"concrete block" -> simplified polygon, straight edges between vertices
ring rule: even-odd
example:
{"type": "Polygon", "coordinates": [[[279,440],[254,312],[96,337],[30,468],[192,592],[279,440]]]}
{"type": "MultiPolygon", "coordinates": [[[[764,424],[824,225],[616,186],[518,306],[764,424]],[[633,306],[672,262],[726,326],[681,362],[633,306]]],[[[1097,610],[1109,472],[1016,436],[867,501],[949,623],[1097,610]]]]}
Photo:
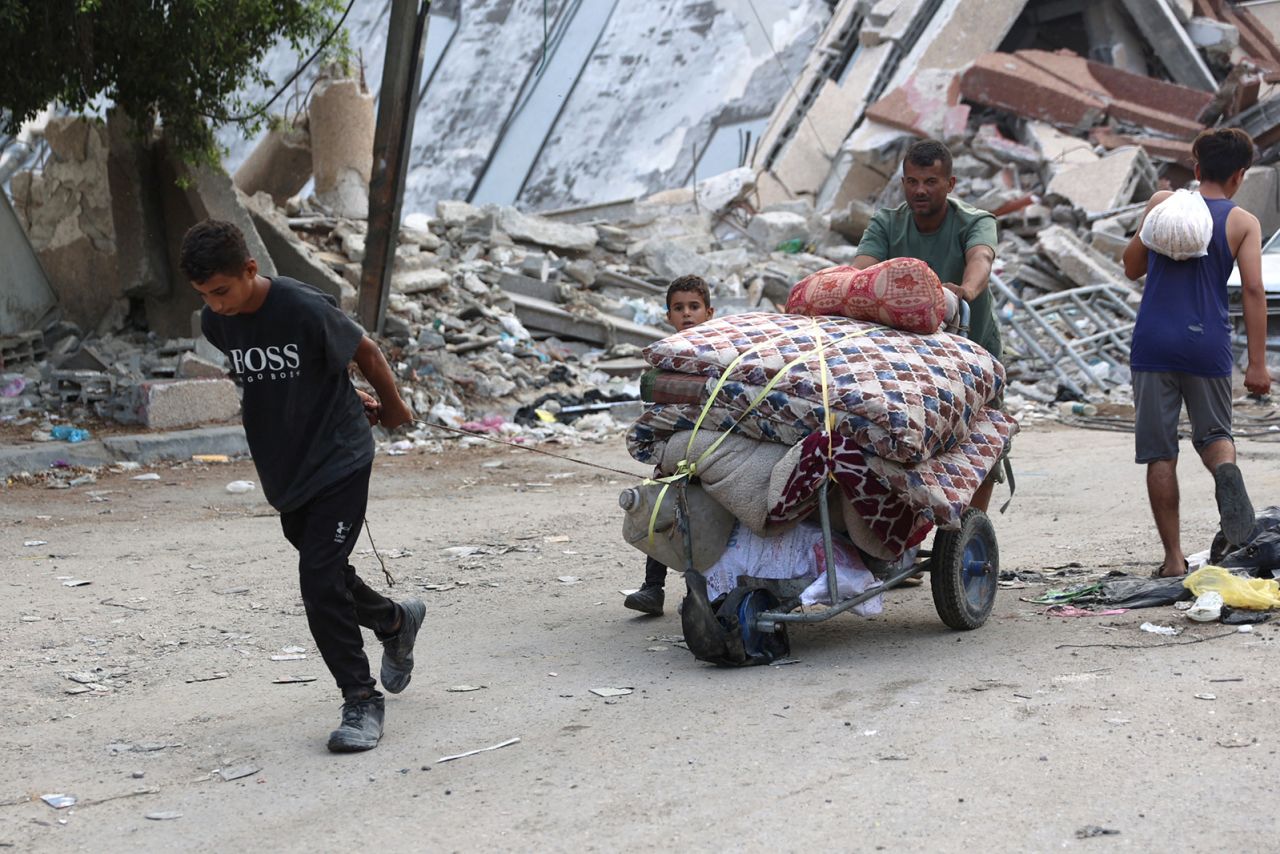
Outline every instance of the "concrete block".
{"type": "Polygon", "coordinates": [[[1134,145],[1140,146],[1153,161],[1178,163],[1188,169],[1192,168],[1193,162],[1191,142],[1183,140],[1175,140],[1153,136],[1120,134],[1108,127],[1099,127],[1092,130],[1089,139],[1109,150],[1134,145]]]}
{"type": "Polygon", "coordinates": [[[496,226],[513,239],[518,241],[537,244],[568,252],[586,252],[595,247],[599,237],[594,227],[560,222],[545,217],[523,213],[513,208],[504,206],[497,209],[496,226]]]}
{"type": "Polygon", "coordinates": [[[287,200],[301,191],[312,176],[312,157],[309,131],[304,117],[300,125],[271,129],[254,148],[233,175],[233,181],[236,187],[250,197],[260,192],[266,192],[277,205],[283,206],[287,200]]]}
{"type": "Polygon", "coordinates": [[[699,181],[694,190],[699,205],[713,211],[720,211],[745,198],[756,188],[756,179],[755,170],[749,167],[740,167],[724,173],[699,181]]]}
{"type": "Polygon", "coordinates": [[[684,275],[707,276],[710,272],[710,263],[700,255],[681,245],[658,238],[653,238],[643,243],[637,250],[635,254],[638,260],[659,278],[669,280],[684,275]]]}
{"type": "Polygon", "coordinates": [[[1097,124],[1103,117],[1106,107],[1104,103],[1018,56],[1002,53],[991,53],[980,57],[961,77],[961,93],[965,98],[980,104],[1012,112],[1023,117],[1042,120],[1058,126],[1080,131],[1097,124]]]}
{"type": "Polygon", "coordinates": [[[315,87],[308,110],[315,192],[317,200],[340,216],[364,219],[368,216],[369,184],[372,169],[375,122],[375,99],[356,79],[325,80],[315,87]]]}
{"type": "Polygon", "coordinates": [[[139,396],[136,407],[136,414],[141,423],[152,429],[170,429],[230,420],[238,416],[240,411],[240,398],[234,383],[228,379],[182,379],[141,383],[136,390],[139,396]]]}
{"type": "Polygon", "coordinates": [[[1170,5],[1156,0],[1121,0],[1138,27],[1176,82],[1191,88],[1212,92],[1217,89],[1217,81],[1206,65],[1170,5]]]}
{"type": "Polygon", "coordinates": [[[1084,163],[1062,170],[1049,183],[1046,192],[1062,196],[1077,207],[1091,214],[1106,211],[1137,201],[1144,201],[1155,192],[1158,180],[1157,172],[1141,147],[1133,146],[1114,150],[1093,163],[1084,163]]]}
{"type": "Polygon", "coordinates": [[[423,293],[440,289],[448,286],[452,280],[451,274],[439,268],[428,268],[400,273],[393,273],[391,280],[392,293],[407,294],[423,293]]]}
{"type": "Polygon", "coordinates": [[[1213,98],[1212,94],[1192,88],[1137,74],[1086,59],[1068,51],[1019,50],[1016,55],[1068,83],[1105,102],[1112,104],[1122,102],[1141,106],[1151,110],[1197,123],[1204,109],[1213,98]]]}
{"type": "Polygon", "coordinates": [[[783,211],[774,211],[757,214],[748,225],[747,230],[748,236],[758,245],[767,251],[772,251],[781,243],[796,238],[806,238],[810,236],[809,220],[800,214],[783,211]]]}

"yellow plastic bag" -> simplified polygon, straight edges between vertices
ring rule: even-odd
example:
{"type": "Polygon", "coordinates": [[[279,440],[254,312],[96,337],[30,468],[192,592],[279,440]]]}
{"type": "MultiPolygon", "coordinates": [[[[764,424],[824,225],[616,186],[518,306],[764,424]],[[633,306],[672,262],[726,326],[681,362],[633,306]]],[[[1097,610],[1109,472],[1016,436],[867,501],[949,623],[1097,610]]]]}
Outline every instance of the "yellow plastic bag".
{"type": "Polygon", "coordinates": [[[1222,567],[1208,565],[1188,575],[1182,584],[1198,597],[1205,592],[1216,591],[1222,596],[1224,604],[1232,607],[1256,610],[1265,610],[1280,608],[1280,583],[1273,579],[1247,578],[1234,575],[1222,567]]]}

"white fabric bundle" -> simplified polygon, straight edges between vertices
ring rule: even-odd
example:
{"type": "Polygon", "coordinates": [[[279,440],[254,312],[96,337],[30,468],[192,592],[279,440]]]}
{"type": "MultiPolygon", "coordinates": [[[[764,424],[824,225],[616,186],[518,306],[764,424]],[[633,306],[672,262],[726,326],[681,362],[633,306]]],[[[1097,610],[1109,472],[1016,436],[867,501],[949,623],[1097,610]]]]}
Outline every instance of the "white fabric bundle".
{"type": "Polygon", "coordinates": [[[1213,219],[1206,203],[1199,193],[1180,189],[1157,205],[1148,213],[1141,230],[1140,239],[1147,248],[1175,260],[1182,261],[1207,255],[1213,231],[1213,219]]]}

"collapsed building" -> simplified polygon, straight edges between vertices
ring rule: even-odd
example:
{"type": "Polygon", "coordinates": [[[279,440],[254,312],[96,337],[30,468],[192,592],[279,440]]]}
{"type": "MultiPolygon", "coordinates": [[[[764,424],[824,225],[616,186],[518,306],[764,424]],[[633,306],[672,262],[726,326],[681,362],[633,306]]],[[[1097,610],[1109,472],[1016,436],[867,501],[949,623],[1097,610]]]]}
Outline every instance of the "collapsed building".
{"type": "MultiPolygon", "coordinates": [[[[505,14],[485,17],[451,4],[437,4],[448,25],[428,64],[384,331],[391,360],[419,416],[441,424],[548,433],[589,413],[603,426],[634,397],[639,348],[664,335],[664,282],[688,272],[708,278],[718,313],[778,309],[792,284],[817,269],[850,262],[872,212],[901,200],[897,163],[911,139],[944,139],[955,153],[956,195],[998,217],[1001,239],[993,282],[1005,334],[1012,406],[1125,392],[1128,342],[1141,287],[1124,278],[1118,260],[1150,193],[1190,182],[1190,141],[1204,126],[1242,126],[1255,137],[1260,155],[1236,200],[1258,215],[1268,236],[1280,227],[1280,116],[1273,87],[1280,78],[1280,52],[1259,7],[1216,1],[891,0],[780,4],[757,21],[749,3],[665,3],[667,30],[645,21],[644,39],[667,35],[673,54],[698,69],[715,63],[715,34],[731,59],[714,97],[689,95],[689,70],[664,67],[658,54],[631,70],[622,36],[634,13],[619,3],[601,20],[579,21],[573,3],[548,6],[556,27],[598,26],[591,51],[562,60],[580,72],[560,112],[537,127],[535,159],[504,165],[503,139],[527,109],[528,98],[452,62],[454,47],[499,38],[495,25],[541,26],[541,11],[495,1],[505,14]],[[702,156],[737,137],[725,170],[702,156]],[[521,176],[496,193],[493,165],[521,176]],[[463,91],[490,103],[482,118],[463,91]]],[[[183,165],[132,138],[123,119],[52,118],[43,129],[44,163],[13,175],[0,217],[0,238],[10,259],[0,317],[0,416],[42,430],[41,411],[170,427],[235,416],[235,391],[191,317],[199,302],[176,272],[176,244],[187,225],[207,215],[237,221],[266,270],[310,281],[352,309],[363,256],[374,94],[361,79],[332,79],[311,86],[307,109],[227,160],[235,175],[183,165]]],[[[371,37],[376,13],[352,25],[371,37]]]]}

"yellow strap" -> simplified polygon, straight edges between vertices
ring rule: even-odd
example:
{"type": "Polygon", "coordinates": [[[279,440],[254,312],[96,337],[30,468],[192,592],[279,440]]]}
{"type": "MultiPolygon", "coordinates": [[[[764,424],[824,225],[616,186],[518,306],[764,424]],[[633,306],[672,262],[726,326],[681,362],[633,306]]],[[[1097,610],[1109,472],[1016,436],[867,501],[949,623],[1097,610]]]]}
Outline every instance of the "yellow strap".
{"type": "Polygon", "coordinates": [[[786,374],[816,353],[820,360],[820,373],[825,424],[828,435],[828,458],[833,457],[833,436],[834,418],[829,403],[829,371],[825,354],[826,347],[867,334],[877,327],[869,326],[823,344],[824,333],[816,318],[811,318],[817,344],[816,348],[802,353],[777,371],[729,428],[720,435],[694,462],[690,463],[688,457],[692,452],[696,435],[731,373],[745,357],[772,343],[777,339],[766,340],[744,351],[725,368],[697,418],[686,448],[685,458],[678,461],[675,473],[661,478],[645,480],[646,484],[663,483],[650,515],[648,540],[651,545],[655,537],[657,516],[670,486],[682,479],[694,477],[700,464],[722,444],[743,420],[767,397],[786,374]]]}

